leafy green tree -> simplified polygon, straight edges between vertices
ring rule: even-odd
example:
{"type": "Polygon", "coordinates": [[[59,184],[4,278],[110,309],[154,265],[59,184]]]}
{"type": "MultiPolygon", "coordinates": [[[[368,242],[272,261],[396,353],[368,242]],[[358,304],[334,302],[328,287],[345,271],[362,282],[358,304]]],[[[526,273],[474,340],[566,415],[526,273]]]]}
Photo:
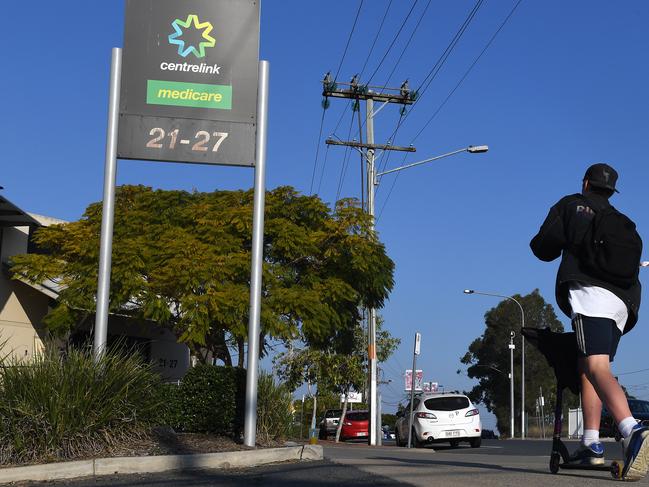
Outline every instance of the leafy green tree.
{"type": "MultiPolygon", "coordinates": [[[[317,384],[318,394],[331,395],[344,397],[341,419],[345,415],[348,405],[348,397],[351,390],[361,391],[365,389],[367,380],[368,366],[366,345],[367,341],[363,328],[360,321],[354,329],[353,339],[344,344],[334,344],[324,349],[313,346],[290,350],[280,354],[276,357],[274,363],[279,376],[294,390],[305,383],[317,384]]],[[[383,320],[377,316],[377,360],[382,363],[394,352],[400,343],[400,339],[393,337],[383,326],[383,320]]],[[[338,442],[343,422],[340,420],[336,435],[336,442],[338,442]]],[[[313,410],[315,415],[316,403],[314,400],[313,410]]]]}
{"type": "MultiPolygon", "coordinates": [[[[508,347],[510,340],[510,331],[515,331],[514,372],[514,390],[521,391],[521,360],[520,333],[521,317],[520,310],[514,301],[505,299],[485,314],[485,332],[470,344],[468,352],[461,358],[461,362],[467,366],[468,377],[478,379],[478,384],[467,394],[475,402],[482,402],[489,411],[496,415],[498,431],[510,436],[510,383],[508,374],[510,370],[510,353],[508,347]]],[[[553,404],[556,390],[556,381],[554,373],[543,356],[528,342],[525,349],[525,409],[528,413],[535,410],[535,402],[541,386],[548,404],[553,404]]],[[[525,296],[516,295],[512,296],[521,303],[525,315],[525,323],[526,327],[550,328],[554,331],[563,332],[563,325],[557,318],[552,306],[545,301],[537,289],[525,296]]],[[[520,425],[521,406],[519,394],[515,398],[515,427],[520,425]]],[[[578,399],[566,390],[564,407],[578,403],[578,399]]]]}
{"type": "MultiPolygon", "coordinates": [[[[151,321],[171,330],[202,360],[212,357],[232,365],[231,348],[238,349],[239,367],[243,363],[248,321],[253,197],[253,191],[216,191],[208,193],[154,190],[143,186],[121,186],[116,193],[115,217],[109,311],[151,321]]],[[[266,194],[263,278],[261,317],[262,353],[270,340],[292,341],[298,337],[315,346],[345,345],[352,337],[363,307],[381,307],[393,285],[393,263],[370,226],[370,219],[353,199],[340,200],[333,211],[316,196],[303,196],[291,187],[279,187],[266,194]]],[[[17,256],[13,259],[13,272],[35,283],[51,280],[61,285],[60,298],[44,321],[52,332],[63,336],[94,312],[95,305],[102,206],[100,202],[89,205],[81,219],[70,223],[41,228],[35,233],[35,241],[43,253],[17,256]]]]}

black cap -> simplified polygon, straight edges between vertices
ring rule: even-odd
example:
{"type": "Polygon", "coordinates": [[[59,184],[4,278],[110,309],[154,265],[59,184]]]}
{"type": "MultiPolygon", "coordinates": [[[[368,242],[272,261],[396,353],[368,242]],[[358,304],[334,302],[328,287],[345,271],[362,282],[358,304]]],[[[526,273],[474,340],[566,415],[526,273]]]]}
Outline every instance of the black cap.
{"type": "Polygon", "coordinates": [[[618,177],[617,171],[607,164],[603,163],[597,163],[590,166],[587,170],[584,176],[584,180],[587,180],[591,186],[598,188],[608,189],[619,193],[615,187],[618,177]]]}

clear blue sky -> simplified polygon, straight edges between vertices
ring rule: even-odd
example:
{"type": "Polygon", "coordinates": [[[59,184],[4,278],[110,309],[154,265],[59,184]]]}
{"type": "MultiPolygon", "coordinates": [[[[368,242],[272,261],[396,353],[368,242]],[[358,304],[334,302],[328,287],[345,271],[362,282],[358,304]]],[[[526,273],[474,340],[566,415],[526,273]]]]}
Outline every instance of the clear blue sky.
{"type": "MultiPolygon", "coordinates": [[[[439,381],[448,388],[469,389],[472,382],[455,372],[469,343],[484,331],[483,313],[498,300],[461,294],[465,287],[502,294],[527,293],[536,288],[554,305],[553,287],[556,265],[535,261],[527,246],[551,204],[565,194],[577,191],[586,166],[604,160],[620,171],[619,190],[612,203],[632,216],[648,241],[646,140],[649,129],[649,69],[647,63],[649,4],[639,0],[617,3],[605,1],[524,1],[473,70],[415,143],[417,150],[410,162],[470,145],[489,144],[489,154],[463,154],[401,173],[378,222],[378,231],[396,265],[396,286],[383,312],[390,331],[404,340],[401,348],[384,368],[392,384],[384,389],[385,410],[392,409],[400,397],[403,370],[410,364],[412,339],[416,330],[423,332],[421,364],[427,380],[439,381]]],[[[27,7],[14,1],[3,4],[2,55],[2,168],[0,180],[4,195],[25,210],[69,220],[77,219],[89,203],[101,199],[110,49],[122,45],[123,2],[111,0],[36,2],[27,7]]],[[[321,115],[320,81],[327,70],[337,71],[360,1],[338,0],[326,3],[290,0],[263,0],[260,55],[271,63],[267,186],[290,185],[307,194],[310,190],[321,115]]],[[[515,0],[486,0],[454,51],[398,133],[394,144],[408,145],[472,63],[514,5],[515,0]]],[[[432,1],[390,83],[396,87],[408,77],[413,88],[420,85],[475,2],[466,0],[432,1]]],[[[253,172],[248,169],[121,161],[118,170],[118,184],[146,184],[157,188],[207,191],[251,187],[253,172]]],[[[338,78],[343,82],[362,69],[389,0],[366,0],[338,78]]],[[[649,331],[642,311],[638,327],[623,340],[613,370],[621,373],[644,368],[649,331]]],[[[315,188],[329,203],[335,198],[345,151],[340,147],[325,149],[322,139],[315,188]]],[[[414,1],[398,0],[393,5],[364,72],[365,81],[378,64],[414,1]]],[[[419,0],[397,43],[371,82],[383,85],[428,1],[419,0]]],[[[385,141],[398,120],[398,107],[388,106],[376,118],[376,141],[385,141]]],[[[342,196],[360,196],[359,157],[353,154],[342,187],[342,196]]],[[[622,376],[622,382],[640,397],[649,397],[649,372],[622,376]]],[[[324,135],[331,134],[348,103],[333,99],[325,118],[324,135]]],[[[377,196],[377,212],[383,207],[395,176],[385,176],[377,196]]],[[[350,120],[348,110],[335,134],[346,139],[350,120]]],[[[391,156],[388,168],[402,163],[402,156],[391,156]]]]}

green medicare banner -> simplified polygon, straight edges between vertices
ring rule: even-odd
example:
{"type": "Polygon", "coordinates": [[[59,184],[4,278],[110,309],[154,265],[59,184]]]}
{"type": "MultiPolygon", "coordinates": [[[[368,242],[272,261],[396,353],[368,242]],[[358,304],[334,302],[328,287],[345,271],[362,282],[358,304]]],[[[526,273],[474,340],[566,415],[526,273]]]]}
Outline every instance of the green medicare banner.
{"type": "Polygon", "coordinates": [[[167,105],[219,109],[230,110],[232,107],[232,86],[226,85],[217,85],[193,83],[153,80],[147,80],[147,104],[167,105]]]}

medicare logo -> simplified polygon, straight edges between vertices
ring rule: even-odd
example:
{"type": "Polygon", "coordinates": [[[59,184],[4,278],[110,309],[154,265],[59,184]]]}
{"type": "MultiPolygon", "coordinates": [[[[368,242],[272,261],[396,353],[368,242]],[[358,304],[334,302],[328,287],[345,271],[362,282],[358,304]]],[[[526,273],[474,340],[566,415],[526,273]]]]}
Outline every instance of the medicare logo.
{"type": "Polygon", "coordinates": [[[215,46],[215,39],[209,35],[213,28],[211,22],[200,22],[196,14],[189,14],[186,20],[176,19],[171,24],[175,32],[168,36],[169,44],[178,45],[178,54],[183,57],[187,57],[192,52],[197,58],[201,58],[205,57],[205,48],[210,48],[215,46]],[[192,28],[202,32],[202,41],[198,43],[198,48],[191,44],[187,45],[186,41],[180,38],[184,35],[186,30],[192,28]]]}

